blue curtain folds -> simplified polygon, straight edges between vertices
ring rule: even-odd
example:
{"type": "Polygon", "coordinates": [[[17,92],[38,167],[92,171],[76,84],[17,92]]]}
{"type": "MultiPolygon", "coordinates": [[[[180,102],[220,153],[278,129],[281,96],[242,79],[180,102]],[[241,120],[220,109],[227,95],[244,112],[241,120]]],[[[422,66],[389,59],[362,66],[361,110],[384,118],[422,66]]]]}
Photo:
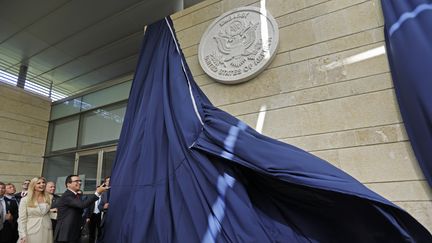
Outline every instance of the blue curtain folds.
{"type": "Polygon", "coordinates": [[[393,80],[399,105],[407,133],[410,139],[411,144],[416,157],[426,179],[432,188],[432,1],[420,0],[382,0],[382,6],[385,19],[385,32],[387,51],[393,80]]]}
{"type": "Polygon", "coordinates": [[[428,231],[406,212],[368,189],[353,178],[329,163],[298,148],[261,135],[234,117],[214,107],[194,82],[176,39],[171,19],[167,18],[148,26],[145,36],[138,65],[132,86],[124,124],[121,134],[111,181],[110,208],[106,217],[104,242],[149,242],[205,242],[255,242],[259,243],[272,242],[432,242],[432,237],[428,231]]]}

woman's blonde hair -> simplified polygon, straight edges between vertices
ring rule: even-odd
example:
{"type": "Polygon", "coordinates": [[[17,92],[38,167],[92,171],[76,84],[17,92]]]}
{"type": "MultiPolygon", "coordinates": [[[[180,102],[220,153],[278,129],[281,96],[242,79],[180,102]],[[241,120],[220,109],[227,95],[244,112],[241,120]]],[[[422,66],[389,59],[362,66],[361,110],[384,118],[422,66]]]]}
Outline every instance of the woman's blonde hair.
{"type": "MultiPolygon", "coordinates": [[[[38,181],[41,180],[42,180],[46,183],[47,182],[45,178],[43,177],[34,177],[30,182],[28,189],[27,198],[28,196],[28,201],[27,206],[30,207],[36,207],[38,203],[37,200],[35,192],[35,186],[36,186],[38,181]]],[[[51,195],[46,191],[46,187],[43,192],[44,202],[46,202],[50,207],[51,203],[51,195]]]]}

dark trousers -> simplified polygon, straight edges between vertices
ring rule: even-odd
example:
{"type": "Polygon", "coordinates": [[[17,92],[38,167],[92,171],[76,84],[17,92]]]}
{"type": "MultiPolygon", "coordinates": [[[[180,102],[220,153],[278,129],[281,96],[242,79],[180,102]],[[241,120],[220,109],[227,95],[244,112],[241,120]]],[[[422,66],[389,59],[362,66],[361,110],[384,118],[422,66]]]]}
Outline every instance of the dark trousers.
{"type": "Polygon", "coordinates": [[[18,239],[18,231],[16,227],[13,226],[16,226],[9,223],[10,222],[6,222],[3,224],[3,228],[4,229],[0,230],[0,243],[16,243],[18,239]]]}
{"type": "Polygon", "coordinates": [[[95,214],[96,213],[92,213],[90,217],[89,228],[89,241],[90,243],[94,243],[96,240],[96,235],[99,239],[101,232],[100,226],[101,220],[101,213],[95,214]]]}

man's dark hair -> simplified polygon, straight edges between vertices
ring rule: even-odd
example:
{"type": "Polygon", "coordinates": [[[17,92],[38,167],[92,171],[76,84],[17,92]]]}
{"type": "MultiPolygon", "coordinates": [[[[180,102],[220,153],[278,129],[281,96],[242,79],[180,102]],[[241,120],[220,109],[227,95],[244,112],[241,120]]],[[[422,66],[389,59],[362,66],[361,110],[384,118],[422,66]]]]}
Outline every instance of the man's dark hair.
{"type": "Polygon", "coordinates": [[[78,177],[78,175],[71,174],[73,175],[69,175],[66,177],[65,184],[66,188],[68,186],[66,185],[72,183],[72,177],[78,177]]]}
{"type": "Polygon", "coordinates": [[[4,183],[0,181],[0,185],[5,186],[6,186],[5,183],[4,183]]]}
{"type": "Polygon", "coordinates": [[[106,176],[104,179],[104,182],[108,181],[106,180],[111,178],[109,177],[111,176],[106,176]]]}

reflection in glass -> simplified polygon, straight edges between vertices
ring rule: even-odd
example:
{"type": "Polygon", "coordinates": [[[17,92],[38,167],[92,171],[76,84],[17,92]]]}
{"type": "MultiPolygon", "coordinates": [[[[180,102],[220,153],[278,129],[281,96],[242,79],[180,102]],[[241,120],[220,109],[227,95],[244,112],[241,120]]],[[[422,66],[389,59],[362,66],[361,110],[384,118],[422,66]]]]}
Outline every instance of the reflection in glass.
{"type": "Polygon", "coordinates": [[[91,109],[120,101],[128,99],[129,93],[131,86],[132,81],[130,81],[115,85],[111,87],[83,96],[82,105],[82,109],[83,111],[91,109]]]}
{"type": "Polygon", "coordinates": [[[52,120],[70,115],[77,113],[79,113],[81,109],[81,101],[82,97],[80,97],[75,99],[66,101],[62,103],[58,104],[52,106],[51,115],[51,120],[52,120]]]}
{"type": "Polygon", "coordinates": [[[115,159],[116,153],[116,151],[111,151],[113,152],[105,152],[103,156],[103,160],[101,176],[101,180],[102,180],[107,176],[111,176],[112,167],[115,159]]]}
{"type": "Polygon", "coordinates": [[[93,154],[89,155],[81,155],[79,158],[78,169],[78,173],[83,181],[81,185],[81,190],[84,191],[94,191],[96,187],[97,182],[96,177],[97,173],[98,155],[99,154],[93,154]]]}
{"type": "Polygon", "coordinates": [[[52,157],[46,158],[44,162],[43,171],[42,175],[48,180],[46,181],[52,181],[56,183],[56,193],[63,193],[66,189],[65,184],[65,180],[68,175],[73,174],[74,170],[75,154],[73,153],[71,154],[66,154],[59,156],[52,157]]]}
{"type": "Polygon", "coordinates": [[[52,140],[50,141],[51,147],[51,151],[54,151],[76,147],[76,143],[78,134],[79,116],[76,116],[56,121],[53,123],[52,136],[52,140]]]}
{"type": "Polygon", "coordinates": [[[81,138],[80,145],[87,145],[109,141],[118,140],[120,135],[122,125],[126,109],[126,103],[107,107],[86,113],[83,116],[81,128],[81,138]]]}

